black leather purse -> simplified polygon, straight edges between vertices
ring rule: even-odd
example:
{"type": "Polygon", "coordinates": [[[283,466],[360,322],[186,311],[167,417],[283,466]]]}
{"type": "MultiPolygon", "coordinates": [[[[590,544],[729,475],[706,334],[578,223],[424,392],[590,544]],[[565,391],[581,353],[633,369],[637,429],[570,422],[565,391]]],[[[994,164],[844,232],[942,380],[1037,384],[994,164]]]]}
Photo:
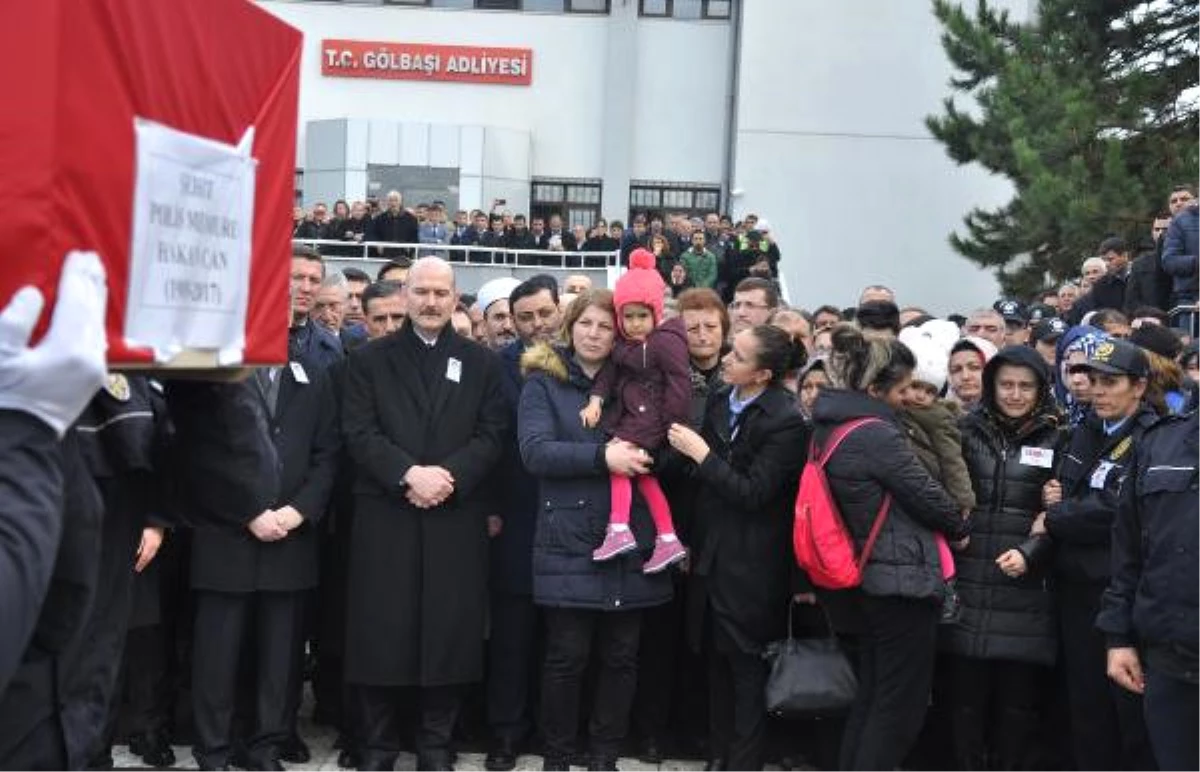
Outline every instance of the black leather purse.
{"type": "Polygon", "coordinates": [[[858,681],[850,662],[837,640],[827,615],[825,617],[830,635],[819,638],[796,639],[792,631],[793,611],[795,604],[791,602],[788,613],[788,638],[768,644],[763,656],[771,665],[765,689],[766,705],[769,714],[784,717],[817,717],[842,715],[848,711],[856,696],[858,681]]]}

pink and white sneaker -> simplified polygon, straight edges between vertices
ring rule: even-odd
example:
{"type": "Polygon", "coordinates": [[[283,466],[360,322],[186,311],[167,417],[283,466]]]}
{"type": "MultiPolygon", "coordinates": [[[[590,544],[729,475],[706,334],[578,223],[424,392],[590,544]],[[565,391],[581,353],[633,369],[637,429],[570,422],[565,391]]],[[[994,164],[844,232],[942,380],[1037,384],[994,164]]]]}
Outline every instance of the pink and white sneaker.
{"type": "Polygon", "coordinates": [[[615,530],[611,524],[606,529],[605,538],[601,546],[593,551],[593,560],[598,562],[610,560],[620,555],[635,549],[637,545],[635,537],[630,529],[615,530]]]}
{"type": "Polygon", "coordinates": [[[654,551],[643,567],[643,573],[652,574],[660,572],[672,565],[685,559],[688,553],[686,548],[682,545],[678,539],[665,540],[659,536],[656,540],[654,551]]]}

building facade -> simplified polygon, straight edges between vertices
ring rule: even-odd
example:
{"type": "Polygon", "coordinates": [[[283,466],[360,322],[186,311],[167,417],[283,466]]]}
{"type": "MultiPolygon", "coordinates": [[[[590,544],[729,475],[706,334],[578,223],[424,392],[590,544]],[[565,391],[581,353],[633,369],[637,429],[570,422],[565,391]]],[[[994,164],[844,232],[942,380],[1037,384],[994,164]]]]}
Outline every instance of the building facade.
{"type": "MultiPolygon", "coordinates": [[[[996,282],[951,251],[946,238],[972,206],[993,206],[1009,197],[1008,184],[977,169],[955,167],[922,124],[947,95],[950,69],[940,46],[938,23],[924,0],[265,0],[262,7],[304,32],[297,169],[301,202],[363,199],[398,187],[410,202],[443,200],[449,209],[500,208],[532,214],[561,213],[568,222],[588,225],[597,217],[626,220],[635,212],[757,214],[773,223],[793,303],[851,305],[865,283],[893,285],[901,302],[946,312],[993,301],[996,282]]],[[[1027,12],[1030,0],[1009,0],[1015,14],[1027,12]]]]}

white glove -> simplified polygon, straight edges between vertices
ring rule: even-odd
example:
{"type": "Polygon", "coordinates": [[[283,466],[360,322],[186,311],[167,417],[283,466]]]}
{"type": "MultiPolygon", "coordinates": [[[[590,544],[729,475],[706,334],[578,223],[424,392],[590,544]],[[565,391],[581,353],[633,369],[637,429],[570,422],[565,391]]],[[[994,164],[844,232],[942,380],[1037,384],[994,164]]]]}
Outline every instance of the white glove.
{"type": "Polygon", "coordinates": [[[21,287],[0,314],[0,408],[26,412],[39,418],[62,436],[105,382],[107,341],[104,327],[107,299],[106,272],[95,252],[72,251],[65,260],[50,326],[45,336],[34,349],[28,345],[45,302],[41,291],[31,286],[21,287]]]}

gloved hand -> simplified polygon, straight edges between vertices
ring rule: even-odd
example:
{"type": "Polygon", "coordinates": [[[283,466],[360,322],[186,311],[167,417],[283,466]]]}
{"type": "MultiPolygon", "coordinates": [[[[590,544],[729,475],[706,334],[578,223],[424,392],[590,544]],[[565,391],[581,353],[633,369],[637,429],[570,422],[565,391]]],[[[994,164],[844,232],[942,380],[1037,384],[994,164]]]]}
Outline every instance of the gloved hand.
{"type": "Polygon", "coordinates": [[[106,272],[96,253],[75,251],[67,255],[61,275],[56,303],[48,332],[35,349],[28,346],[45,301],[41,291],[31,286],[20,288],[0,314],[0,408],[27,412],[46,423],[61,437],[105,382],[107,342],[104,327],[107,299],[106,272]]]}

